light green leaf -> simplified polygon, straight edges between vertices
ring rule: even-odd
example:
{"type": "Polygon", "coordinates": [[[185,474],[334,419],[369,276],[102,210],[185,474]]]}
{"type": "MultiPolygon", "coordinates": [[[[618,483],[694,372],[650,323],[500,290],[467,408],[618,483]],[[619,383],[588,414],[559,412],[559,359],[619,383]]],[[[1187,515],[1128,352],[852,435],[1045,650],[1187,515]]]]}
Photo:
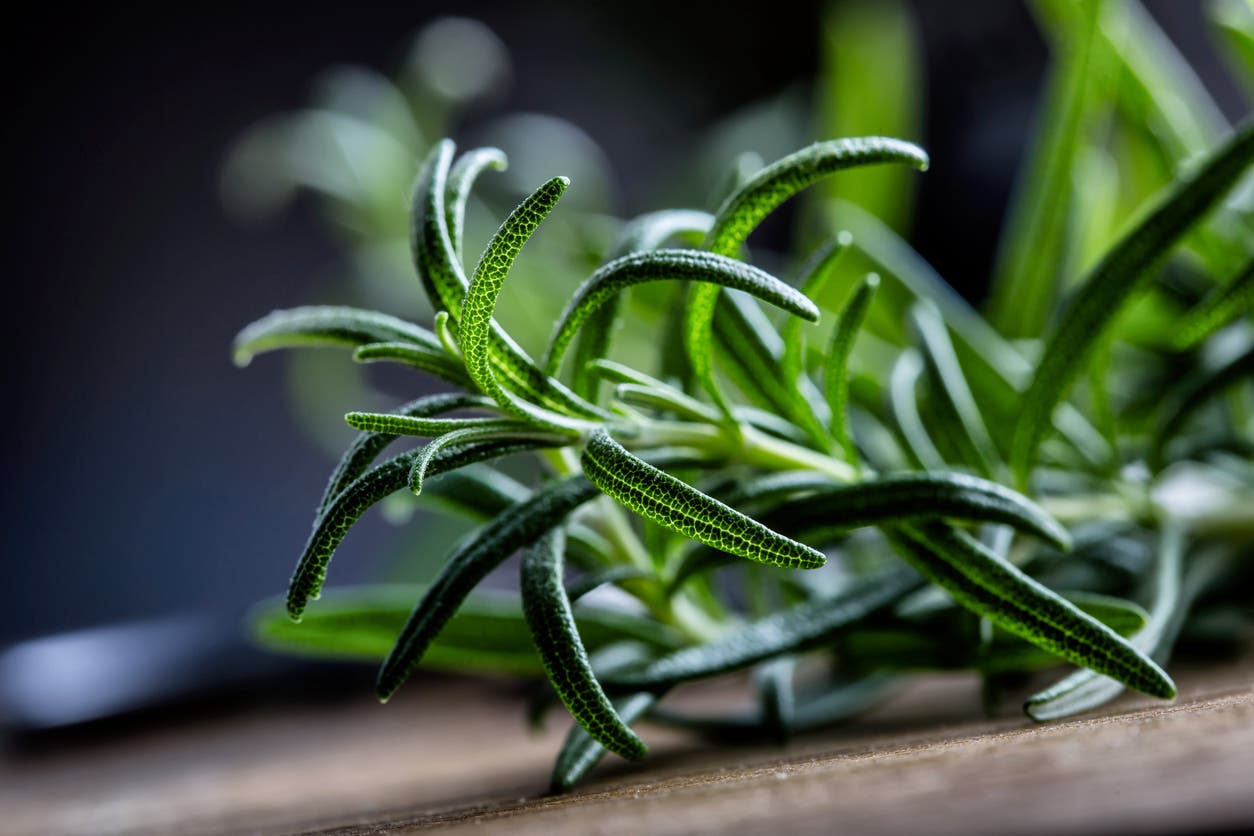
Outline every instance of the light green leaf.
{"type": "Polygon", "coordinates": [[[963,373],[946,327],[935,306],[925,303],[917,303],[911,308],[910,315],[921,339],[924,358],[933,380],[938,384],[934,388],[958,426],[957,441],[967,464],[991,479],[999,455],[963,373]]]}
{"type": "Polygon", "coordinates": [[[284,348],[326,345],[362,346],[369,343],[398,342],[442,353],[442,348],[432,332],[398,318],[376,312],[340,306],[306,306],[284,310],[277,310],[245,327],[234,340],[234,360],[237,366],[246,366],[256,354],[284,348]]]}
{"type": "Polygon", "coordinates": [[[549,374],[556,374],[566,349],[579,330],[595,311],[626,288],[636,284],[664,280],[709,283],[740,290],[769,302],[797,316],[813,322],[819,319],[819,309],[802,293],[762,270],[724,256],[692,250],[654,250],[632,254],[615,260],[600,268],[576,290],[555,326],[546,357],[545,368],[549,374]]]}
{"type": "Polygon", "coordinates": [[[632,455],[601,429],[591,435],[581,460],[585,474],[600,489],[628,508],[661,525],[703,543],[750,560],[788,568],[814,568],[826,562],[822,553],[777,533],[632,455]]]}
{"type": "Polygon", "coordinates": [[[417,453],[413,461],[407,480],[410,490],[416,495],[421,494],[424,482],[433,461],[444,450],[474,443],[502,441],[533,444],[537,447],[559,447],[572,442],[569,436],[534,430],[525,422],[505,421],[495,425],[482,425],[457,429],[435,437],[417,453]]]}
{"type": "Polygon", "coordinates": [[[1028,576],[975,539],[943,522],[913,522],[900,524],[888,535],[905,559],[931,581],[947,591],[960,604],[997,625],[1066,660],[1098,671],[1149,695],[1165,699],[1174,698],[1176,691],[1171,679],[1154,662],[1107,627],[1028,576]]]}
{"type": "Polygon", "coordinates": [[[381,413],[352,412],[345,414],[345,421],[356,429],[370,432],[422,437],[434,437],[458,430],[470,428],[511,429],[531,429],[535,426],[511,418],[489,417],[461,418],[437,418],[381,413]]]}
{"type": "MultiPolygon", "coordinates": [[[[800,272],[801,278],[799,286],[801,294],[812,300],[820,298],[839,261],[852,243],[852,236],[843,231],[825,243],[810,258],[800,272]]],[[[780,364],[783,381],[799,381],[806,373],[804,352],[805,344],[804,320],[790,317],[784,324],[781,333],[783,348],[780,364]]]]}
{"type": "MultiPolygon", "coordinates": [[[[359,435],[344,453],[332,474],[319,505],[319,512],[324,511],[334,498],[366,470],[386,446],[401,436],[391,433],[368,432],[359,435]]],[[[481,396],[457,393],[426,396],[396,408],[395,414],[412,417],[428,417],[447,412],[477,407],[491,407],[493,402],[481,396]]]]}
{"type": "Polygon", "coordinates": [[[1101,3],[1090,1],[1079,4],[1081,20],[1073,36],[1054,48],[1057,54],[1043,103],[1037,115],[1034,145],[1023,164],[998,253],[989,306],[989,319],[1008,339],[1040,336],[1061,290],[1061,275],[1068,244],[1068,216],[1074,196],[1072,177],[1087,129],[1095,118],[1095,75],[1091,66],[1101,3]]]}
{"type": "Polygon", "coordinates": [[[529,630],[554,690],[578,723],[599,743],[607,749],[628,759],[640,759],[647,753],[647,747],[618,714],[602,689],[592,669],[578,631],[564,584],[563,537],[550,533],[523,553],[520,581],[524,613],[529,630]]]}
{"type": "Polygon", "coordinates": [[[599,494],[597,489],[582,476],[574,476],[551,484],[537,491],[528,499],[507,509],[482,528],[477,535],[456,549],[411,615],[379,673],[376,688],[379,698],[386,701],[418,666],[428,648],[473,589],[493,570],[519,549],[529,546],[561,522],[574,509],[599,494]]]}
{"type": "Polygon", "coordinates": [[[455,321],[460,320],[462,301],[468,284],[457,256],[447,223],[446,196],[448,192],[448,178],[455,145],[445,138],[435,145],[424,162],[414,189],[411,206],[410,247],[415,266],[433,308],[448,310],[455,321]]]}
{"type": "Polygon", "coordinates": [[[1092,270],[1059,319],[1048,340],[1041,361],[1024,398],[1011,452],[1011,463],[1021,481],[1026,479],[1037,449],[1051,422],[1054,410],[1080,372],[1091,351],[1125,303],[1142,286],[1179,238],[1224,196],[1254,159],[1254,122],[1243,126],[1192,175],[1170,189],[1130,232],[1126,234],[1092,270]]]}
{"type": "Polygon", "coordinates": [[[918,379],[924,367],[918,352],[913,349],[907,349],[900,354],[891,371],[889,390],[889,399],[894,418],[912,456],[919,466],[929,470],[940,470],[948,466],[933,442],[919,414],[916,389],[918,379]]]}
{"type": "Polygon", "coordinates": [[[506,155],[500,149],[488,147],[471,150],[465,153],[454,162],[447,176],[445,195],[445,223],[454,258],[460,259],[464,253],[463,242],[466,205],[475,181],[486,170],[505,171],[508,165],[506,155]]]}
{"type": "Polygon", "coordinates": [[[849,427],[849,361],[854,343],[879,284],[879,276],[871,273],[859,284],[842,310],[832,334],[826,360],[824,383],[824,390],[831,414],[830,428],[832,436],[836,439],[849,462],[855,464],[860,460],[849,427]]]}
{"type": "Polygon", "coordinates": [[[443,350],[437,352],[425,347],[399,342],[366,343],[355,350],[353,357],[355,361],[364,363],[384,361],[396,362],[422,370],[451,383],[467,389],[472,383],[465,372],[464,367],[443,350]]]}
{"type": "MultiPolygon", "coordinates": [[[[716,214],[715,221],[703,248],[721,255],[736,257],[750,234],[765,217],[791,196],[823,178],[843,169],[882,163],[903,163],[926,169],[927,155],[915,145],[898,140],[874,137],[819,142],[784,158],[765,168],[726,201],[716,214]]],[[[712,325],[720,288],[716,285],[696,285],[690,291],[683,330],[686,352],[696,379],[725,414],[730,415],[730,407],[715,381],[711,359],[712,325]]]]}

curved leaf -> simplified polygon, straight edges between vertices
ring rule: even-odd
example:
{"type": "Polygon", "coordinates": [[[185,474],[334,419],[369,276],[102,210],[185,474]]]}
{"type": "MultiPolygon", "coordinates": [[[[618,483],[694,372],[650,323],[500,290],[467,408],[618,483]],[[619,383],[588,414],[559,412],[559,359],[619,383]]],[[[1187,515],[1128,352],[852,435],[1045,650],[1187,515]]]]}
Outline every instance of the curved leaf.
{"type": "Polygon", "coordinates": [[[878,275],[871,273],[859,284],[841,312],[831,338],[827,354],[824,382],[824,390],[831,414],[830,430],[850,463],[855,464],[860,460],[849,429],[849,375],[848,364],[854,343],[880,282],[878,275]]]}
{"type": "Polygon", "coordinates": [[[465,372],[464,367],[443,350],[437,352],[428,348],[400,342],[366,343],[355,350],[353,357],[355,361],[364,363],[384,361],[396,362],[422,370],[453,384],[466,388],[470,387],[470,380],[465,372]]]}
{"type": "Polygon", "coordinates": [[[444,209],[445,225],[454,258],[461,258],[464,252],[463,244],[466,204],[475,181],[486,170],[504,171],[508,165],[506,155],[498,148],[486,147],[471,150],[460,156],[453,164],[448,174],[445,188],[444,209]]]}
{"type": "Polygon", "coordinates": [[[1159,666],[1110,629],[1031,578],[969,535],[943,522],[900,523],[889,536],[905,559],[927,578],[948,592],[960,604],[1004,629],[1068,661],[1096,670],[1151,696],[1167,699],[1175,697],[1175,685],[1159,666]]]}
{"type": "MultiPolygon", "coordinates": [[[[925,170],[928,156],[915,145],[895,139],[868,137],[817,143],[788,156],[765,168],[726,200],[715,215],[715,221],[703,248],[731,258],[737,256],[749,235],[765,217],[791,196],[827,176],[845,168],[883,163],[905,163],[925,170]]],[[[718,285],[696,285],[690,291],[683,332],[686,352],[696,379],[725,414],[730,415],[729,405],[715,381],[711,359],[711,327],[719,292],[718,285]]]]}
{"type": "Polygon", "coordinates": [[[777,533],[634,456],[612,439],[606,431],[598,429],[591,436],[581,459],[585,474],[600,489],[628,508],[661,525],[698,541],[735,555],[759,562],[789,568],[816,568],[826,562],[822,553],[777,533]]]}
{"type": "Polygon", "coordinates": [[[520,581],[524,613],[531,635],[555,691],[577,722],[599,743],[607,749],[629,759],[639,759],[647,753],[647,747],[618,714],[600,686],[590,664],[576,625],[564,585],[563,537],[550,533],[523,553],[520,581]]]}
{"type": "Polygon", "coordinates": [[[889,400],[893,415],[912,457],[922,467],[929,470],[940,470],[948,466],[935,446],[918,412],[916,385],[923,368],[923,362],[915,349],[908,349],[900,353],[890,373],[889,400]]]}
{"type": "Polygon", "coordinates": [[[949,519],[1010,525],[1017,530],[1032,535],[1064,551],[1071,547],[1071,534],[1041,507],[1024,496],[999,484],[966,474],[946,472],[889,474],[856,484],[817,486],[803,497],[794,499],[761,518],[766,524],[779,523],[790,531],[805,532],[829,531],[913,519],[949,519]]]}
{"type": "Polygon", "coordinates": [[[380,413],[350,412],[345,415],[345,421],[353,428],[369,432],[422,437],[434,437],[457,430],[471,428],[506,429],[527,429],[535,427],[516,419],[495,417],[454,418],[438,418],[380,413]]]}
{"type": "Polygon", "coordinates": [[[431,332],[401,319],[377,312],[341,306],[305,306],[286,310],[277,310],[245,327],[237,336],[234,343],[234,360],[237,366],[247,366],[257,354],[279,349],[319,345],[339,345],[358,346],[370,343],[400,342],[442,353],[442,347],[431,332]]]}
{"type": "MultiPolygon", "coordinates": [[[[323,512],[333,499],[368,468],[384,448],[401,436],[390,433],[367,432],[358,436],[344,453],[332,474],[319,505],[319,512],[323,512]]],[[[413,417],[427,417],[456,410],[478,407],[491,407],[493,402],[481,396],[457,393],[432,395],[417,399],[397,408],[394,414],[413,417]]]]}
{"type": "MultiPolygon", "coordinates": [[[[339,492],[318,516],[289,584],[288,597],[288,612],[292,619],[298,621],[309,599],[319,594],[332,556],[350,529],[369,508],[386,497],[406,487],[410,468],[418,451],[412,451],[391,458],[360,475],[339,492]]],[[[523,442],[507,440],[472,444],[443,450],[432,462],[427,471],[427,478],[477,462],[534,449],[544,445],[531,441],[523,442]]]]}
{"type": "MultiPolygon", "coordinates": [[[[588,733],[581,724],[575,724],[570,730],[556,761],[550,783],[552,792],[567,792],[587,774],[600,760],[606,752],[605,747],[588,733]]],[[[613,701],[614,710],[624,723],[631,723],[648,712],[659,700],[658,695],[648,692],[642,692],[622,697],[613,701]]]]}
{"type": "Polygon", "coordinates": [[[379,672],[376,689],[380,699],[387,700],[418,666],[428,647],[479,582],[517,550],[529,546],[562,521],[570,511],[598,495],[597,489],[581,475],[552,483],[537,491],[528,499],[507,509],[482,528],[474,537],[456,549],[414,610],[379,672]]]}
{"type": "Polygon", "coordinates": [[[947,410],[953,415],[957,423],[956,439],[967,463],[987,477],[993,477],[994,463],[999,460],[999,455],[964,376],[945,324],[935,306],[924,303],[913,305],[910,314],[923,343],[923,355],[947,410]]]}
{"type": "MultiPolygon", "coordinates": [[[[631,253],[659,248],[673,237],[693,234],[704,237],[713,222],[713,216],[699,210],[662,210],[637,217],[623,228],[607,260],[612,260],[631,253]]],[[[618,296],[610,299],[591,316],[575,346],[572,373],[572,389],[582,397],[595,400],[596,382],[588,369],[588,363],[608,355],[610,343],[619,325],[622,297],[618,296]]]]}
{"type": "MultiPolygon", "coordinates": [[[[833,273],[836,265],[852,243],[852,236],[847,232],[841,232],[820,247],[810,258],[800,271],[801,279],[798,289],[802,295],[811,300],[819,299],[833,273]]],[[[798,381],[805,375],[804,340],[804,321],[790,317],[784,324],[781,333],[783,348],[781,359],[781,375],[784,381],[798,381]]]]}
{"type": "Polygon", "coordinates": [[[533,431],[528,424],[520,422],[503,422],[497,426],[483,425],[459,429],[437,436],[421,449],[415,457],[407,478],[409,489],[416,495],[421,494],[424,481],[434,460],[444,450],[473,443],[502,441],[534,444],[538,447],[557,447],[570,443],[570,437],[551,433],[533,431]]]}
{"type": "Polygon", "coordinates": [[[624,256],[601,267],[577,289],[561,315],[551,337],[544,367],[549,374],[555,374],[570,343],[583,325],[597,309],[628,287],[642,283],[667,280],[716,284],[749,293],[806,320],[818,321],[819,310],[810,299],[769,273],[730,258],[695,250],[653,250],[624,256]]]}
{"type": "Polygon", "coordinates": [[[447,310],[455,321],[460,319],[462,302],[467,284],[463,269],[458,261],[447,223],[446,199],[449,171],[456,146],[446,138],[435,145],[422,165],[412,196],[410,224],[410,246],[414,264],[433,308],[447,310]]]}
{"type": "Polygon", "coordinates": [[[1011,451],[1012,466],[1021,481],[1025,479],[1059,401],[1064,397],[1094,347],[1129,298],[1152,276],[1152,269],[1164,259],[1178,240],[1236,184],[1240,176],[1254,160],[1254,121],[1241,128],[1190,177],[1178,183],[1095,266],[1063,312],[1049,338],[1040,363],[1024,397],[1011,451]]]}

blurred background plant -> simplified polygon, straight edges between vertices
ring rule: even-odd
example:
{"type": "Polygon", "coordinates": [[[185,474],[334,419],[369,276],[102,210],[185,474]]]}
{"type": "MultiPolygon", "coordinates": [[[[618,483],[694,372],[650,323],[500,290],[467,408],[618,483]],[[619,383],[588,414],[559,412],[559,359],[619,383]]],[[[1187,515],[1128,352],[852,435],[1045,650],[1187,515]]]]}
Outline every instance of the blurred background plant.
{"type": "MultiPolygon", "coordinates": [[[[450,133],[465,145],[494,144],[509,152],[511,171],[483,180],[482,204],[472,203],[467,240],[479,242],[528,188],[559,171],[574,181],[562,213],[533,241],[501,308],[510,332],[539,340],[570,290],[603,253],[623,217],[660,205],[712,206],[723,190],[710,190],[737,161],[772,160],[817,137],[881,133],[920,141],[933,155],[933,172],[920,181],[890,169],[842,174],[752,241],[760,263],[787,277],[799,267],[772,253],[805,252],[835,222],[865,243],[828,283],[827,308],[872,263],[882,273],[930,276],[930,262],[969,298],[979,299],[993,274],[1008,288],[1060,284],[1109,245],[1132,210],[1249,111],[1252,15],[1248,0],[1186,4],[1111,2],[1092,33],[1059,1],[1023,7],[1001,3],[843,3],[799,9],[791,19],[748,7],[715,24],[706,53],[694,52],[687,13],[658,4],[677,25],[642,30],[571,4],[551,31],[520,13],[481,9],[490,27],[465,18],[444,18],[421,29],[393,72],[344,66],[321,75],[306,108],[263,119],[239,138],[222,174],[223,196],[239,217],[271,216],[304,191],[330,231],[334,248],[281,227],[281,247],[257,250],[269,235],[205,234],[213,211],[175,215],[187,198],[185,137],[168,141],[162,166],[103,147],[74,168],[81,135],[96,136],[91,109],[65,116],[55,101],[93,100],[90,77],[51,75],[30,120],[64,126],[36,160],[60,159],[81,203],[67,203],[30,168],[32,233],[28,258],[42,279],[19,287],[19,305],[34,312],[18,333],[22,341],[63,330],[71,336],[46,351],[20,353],[18,399],[64,447],[23,449],[5,489],[6,512],[23,560],[7,561],[15,588],[41,590],[10,608],[4,630],[12,638],[182,608],[233,614],[283,581],[306,504],[297,497],[325,467],[301,442],[272,443],[290,421],[262,396],[273,377],[242,381],[217,361],[223,341],[258,303],[350,302],[422,318],[404,240],[408,194],[418,162],[435,138],[450,133]],[[69,497],[53,512],[41,498],[60,491],[71,461],[82,471],[124,480],[109,496],[69,497]],[[99,222],[100,210],[136,192],[155,205],[122,232],[99,222]],[[1032,122],[1041,127],[1016,180],[1017,202],[997,249],[1009,182],[1032,122]],[[1005,275],[1037,247],[1058,257],[1032,263],[1033,275],[1005,275]],[[262,451],[281,453],[286,481],[278,491],[262,451]],[[84,436],[69,403],[83,403],[94,433],[84,436]],[[552,38],[572,47],[567,64],[556,64],[552,38]],[[226,240],[232,257],[209,259],[208,247],[226,240]],[[528,52],[517,63],[494,30],[528,52]],[[1047,56],[1054,57],[1043,91],[1034,91],[1047,56]],[[86,230],[67,248],[61,227],[86,230]],[[911,240],[925,263],[889,231],[911,240]],[[135,414],[156,416],[140,430],[135,414]],[[201,443],[189,452],[187,428],[201,443]]],[[[1119,352],[1161,350],[1165,318],[1204,297],[1251,239],[1248,181],[1118,325],[1119,352]]],[[[292,354],[286,375],[295,418],[324,451],[340,450],[349,433],[333,416],[392,404],[407,380],[329,356],[292,354]]],[[[149,98],[120,99],[159,137],[166,113],[187,117],[186,91],[156,83],[149,98]]],[[[429,576],[439,548],[415,560],[405,539],[379,530],[355,536],[362,552],[400,550],[399,574],[429,576]]],[[[1010,291],[989,303],[995,325],[1011,338],[1032,335],[1035,308],[1010,291]]],[[[871,334],[898,346],[907,338],[890,281],[867,322],[871,334]]],[[[1145,377],[1112,381],[1110,410],[1132,416],[1163,367],[1147,360],[1145,377]]],[[[378,55],[402,28],[381,17],[373,39],[346,31],[359,55],[378,55]]],[[[84,23],[81,52],[107,70],[117,58],[84,23]]],[[[203,81],[204,102],[238,95],[248,76],[203,81]]],[[[646,320],[669,302],[664,294],[637,293],[631,303],[646,320]]],[[[284,23],[260,28],[259,41],[309,34],[284,23]]],[[[235,109],[231,126],[212,136],[212,158],[245,120],[235,109]]],[[[1224,403],[1233,415],[1249,415],[1248,392],[1240,387],[1224,403]]],[[[881,369],[856,368],[855,387],[879,388],[881,369]]],[[[380,574],[377,558],[341,576],[348,580],[380,574]]],[[[123,77],[138,90],[150,71],[137,63],[123,77]]],[[[236,26],[214,42],[219,71],[236,26]]],[[[331,21],[323,22],[324,54],[337,54],[331,21]]],[[[120,114],[109,112],[111,129],[129,138],[120,114]]]]}

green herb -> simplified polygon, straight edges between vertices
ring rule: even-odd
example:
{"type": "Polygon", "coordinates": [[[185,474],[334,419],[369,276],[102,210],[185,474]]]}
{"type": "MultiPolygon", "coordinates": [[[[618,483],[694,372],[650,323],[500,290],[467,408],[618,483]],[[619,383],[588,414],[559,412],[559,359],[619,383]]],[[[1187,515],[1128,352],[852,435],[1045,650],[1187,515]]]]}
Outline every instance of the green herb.
{"type": "MultiPolygon", "coordinates": [[[[277,311],[242,330],[234,346],[237,363],[278,347],[347,346],[361,362],[395,362],[462,390],[424,397],[388,412],[350,411],[345,420],[359,431],[328,483],[284,604],[263,607],[255,621],[265,644],[295,652],[382,659],[377,693],[386,700],[424,665],[544,676],[577,723],[556,762],[553,787],[567,790],[608,751],[638,759],[647,749],[631,725],[647,717],[711,734],[776,738],[846,718],[871,704],[905,668],[961,668],[994,678],[1068,662],[1082,669],[1027,701],[1033,719],[1061,717],[1105,703],[1127,687],[1161,699],[1176,695],[1163,663],[1206,590],[1220,588],[1249,611],[1235,559],[1254,537],[1254,424],[1249,403],[1254,336],[1248,317],[1254,237],[1247,235],[1254,125],[1208,136],[1140,125],[1129,114],[1175,114],[1194,88],[1160,90],[1151,80],[1164,45],[1151,37],[1133,48],[1108,33],[1116,23],[1154,32],[1152,20],[1042,2],[1042,15],[1072,52],[1050,87],[1046,126],[1012,212],[993,291],[994,329],[891,230],[854,206],[825,200],[820,214],[841,219],[792,284],[748,263],[744,244],[768,213],[837,171],[880,164],[925,170],[928,156],[913,143],[879,137],[821,142],[748,174],[738,162],[719,211],[663,210],[629,221],[555,319],[545,351],[533,358],[496,318],[498,302],[530,238],[542,239],[569,181],[552,176],[506,217],[469,274],[464,266],[467,208],[479,175],[506,166],[503,153],[487,147],[458,155],[451,141],[438,142],[420,168],[409,227],[412,259],[435,314],[431,330],[384,314],[339,306],[277,311]],[[332,557],[355,522],[372,506],[405,489],[483,524],[451,551],[428,584],[332,593],[316,605],[332,557]],[[1171,173],[1112,173],[1145,204],[1124,232],[1107,223],[1074,235],[1088,192],[1073,170],[1103,156],[1091,126],[1114,118],[1171,162],[1171,173]],[[678,715],[664,705],[676,684],[751,668],[759,709],[731,717],[678,715]],[[478,588],[486,576],[521,551],[520,592],[487,597],[478,588]],[[614,345],[620,329],[648,328],[652,354],[614,345]],[[1093,86],[1113,82],[1093,68],[1124,67],[1110,113],[1093,86]],[[610,587],[636,602],[630,611],[613,611],[593,600],[610,587]],[[529,455],[527,477],[516,479],[488,464],[529,455]],[[431,440],[380,462],[384,449],[408,436],[431,440]],[[666,284],[686,283],[680,307],[666,284]],[[1148,547],[1156,559],[1129,561],[1148,547]],[[828,664],[798,665],[809,654],[828,664]]],[[[1242,34],[1232,7],[1222,6],[1225,32],[1242,34]]]]}

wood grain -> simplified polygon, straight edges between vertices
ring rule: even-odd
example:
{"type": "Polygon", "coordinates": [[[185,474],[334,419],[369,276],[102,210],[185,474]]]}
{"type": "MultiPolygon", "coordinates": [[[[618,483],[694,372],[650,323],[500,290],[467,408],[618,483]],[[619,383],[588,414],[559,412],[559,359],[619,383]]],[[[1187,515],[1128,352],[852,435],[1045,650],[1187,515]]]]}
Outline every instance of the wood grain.
{"type": "MultiPolygon", "coordinates": [[[[365,699],[331,706],[270,707],[38,755],[7,756],[0,770],[0,833],[169,833],[190,834],[314,832],[356,834],[473,828],[476,833],[830,833],[919,833],[1173,832],[1254,826],[1254,658],[1179,676],[1182,696],[1172,705],[1131,697],[1093,715],[1038,727],[1015,715],[987,720],[980,712],[977,682],[964,676],[924,678],[855,724],[781,746],[716,747],[662,729],[643,729],[654,753],[641,765],[607,761],[582,790],[558,798],[542,794],[564,725],[531,736],[522,723],[522,702],[512,686],[468,680],[433,680],[384,708],[365,699]]],[[[739,691],[726,683],[680,696],[690,702],[734,702],[739,691]]]]}

